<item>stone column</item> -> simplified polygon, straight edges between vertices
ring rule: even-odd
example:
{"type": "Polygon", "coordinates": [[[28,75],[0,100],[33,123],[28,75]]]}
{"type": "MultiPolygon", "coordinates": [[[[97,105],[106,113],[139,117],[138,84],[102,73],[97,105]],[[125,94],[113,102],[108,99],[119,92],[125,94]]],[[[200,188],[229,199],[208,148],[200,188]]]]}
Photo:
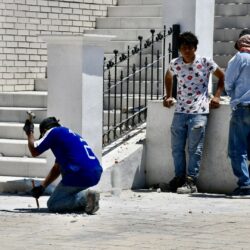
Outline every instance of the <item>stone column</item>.
{"type": "Polygon", "coordinates": [[[94,35],[72,36],[47,36],[42,39],[47,42],[48,46],[48,116],[54,116],[60,119],[60,123],[83,136],[83,137],[93,149],[100,160],[102,153],[102,123],[103,101],[103,66],[104,52],[103,47],[105,43],[111,39],[111,36],[94,35]]]}

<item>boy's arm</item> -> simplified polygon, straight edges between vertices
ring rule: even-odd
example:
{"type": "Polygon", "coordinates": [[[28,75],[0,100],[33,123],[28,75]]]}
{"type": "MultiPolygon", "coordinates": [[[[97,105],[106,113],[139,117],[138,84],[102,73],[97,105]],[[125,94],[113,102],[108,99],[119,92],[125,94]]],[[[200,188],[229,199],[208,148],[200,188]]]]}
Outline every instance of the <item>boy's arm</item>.
{"type": "Polygon", "coordinates": [[[220,105],[220,97],[224,89],[224,72],[219,67],[215,70],[214,74],[218,79],[217,88],[215,92],[214,96],[210,102],[210,107],[213,108],[218,108],[220,105]]]}
{"type": "Polygon", "coordinates": [[[173,80],[173,74],[169,71],[171,70],[167,70],[166,74],[165,75],[165,84],[166,92],[166,96],[163,101],[163,105],[166,107],[170,108],[174,103],[174,99],[172,97],[173,80]]]}

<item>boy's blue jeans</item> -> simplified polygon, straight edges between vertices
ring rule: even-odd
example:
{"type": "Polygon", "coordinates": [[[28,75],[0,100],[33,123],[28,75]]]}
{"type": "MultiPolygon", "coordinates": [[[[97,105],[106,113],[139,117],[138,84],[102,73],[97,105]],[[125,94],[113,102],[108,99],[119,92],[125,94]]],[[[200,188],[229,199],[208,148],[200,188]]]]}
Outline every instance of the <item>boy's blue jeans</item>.
{"type": "Polygon", "coordinates": [[[84,211],[87,201],[86,196],[87,198],[87,191],[85,188],[81,187],[76,187],[66,186],[64,185],[60,182],[56,187],[54,191],[51,195],[47,203],[48,209],[53,212],[57,212],[61,213],[68,212],[73,212],[84,211]]]}
{"type": "Polygon", "coordinates": [[[229,132],[228,154],[231,160],[231,164],[235,175],[238,179],[238,187],[245,187],[250,186],[249,170],[248,165],[248,152],[250,145],[250,107],[238,107],[237,109],[232,111],[232,116],[231,116],[229,132]]]}
{"type": "Polygon", "coordinates": [[[197,179],[201,162],[201,158],[202,154],[206,127],[207,121],[207,114],[195,114],[175,113],[173,119],[171,127],[171,140],[172,154],[174,162],[175,170],[175,176],[179,177],[187,175],[197,179]],[[185,151],[186,141],[188,144],[188,163],[186,163],[186,156],[185,151]]]}

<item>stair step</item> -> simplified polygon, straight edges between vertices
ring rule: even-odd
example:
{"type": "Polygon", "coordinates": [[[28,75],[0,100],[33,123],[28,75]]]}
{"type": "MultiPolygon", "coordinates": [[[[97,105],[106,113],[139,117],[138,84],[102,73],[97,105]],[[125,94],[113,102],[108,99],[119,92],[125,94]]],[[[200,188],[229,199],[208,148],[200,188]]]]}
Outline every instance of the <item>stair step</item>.
{"type": "MultiPolygon", "coordinates": [[[[28,148],[27,140],[7,139],[0,139],[0,154],[1,156],[12,157],[32,157],[28,148]]],[[[44,153],[40,155],[39,156],[38,158],[46,158],[46,153],[44,153]]]]}
{"type": "MultiPolygon", "coordinates": [[[[117,36],[113,39],[111,40],[115,41],[138,41],[138,36],[142,36],[144,40],[145,40],[152,37],[151,36],[150,29],[146,28],[147,29],[137,29],[134,28],[130,29],[100,29],[90,30],[86,30],[85,33],[90,34],[97,34],[112,35],[117,36]]],[[[162,29],[155,29],[156,34],[159,34],[157,33],[162,32],[162,29]]]]}
{"type": "Polygon", "coordinates": [[[47,106],[47,92],[43,91],[22,91],[20,92],[1,92],[0,95],[0,106],[11,107],[15,106],[16,107],[29,107],[31,106],[35,108],[39,107],[44,108],[47,106]]]}
{"type": "Polygon", "coordinates": [[[217,41],[237,41],[238,38],[240,33],[242,30],[242,28],[222,28],[218,29],[215,29],[214,34],[214,40],[217,41]]]}
{"type": "Polygon", "coordinates": [[[0,122],[25,122],[25,121],[27,118],[27,111],[33,111],[36,115],[34,122],[39,123],[47,116],[47,108],[20,107],[0,107],[0,122]]]}
{"type": "MultiPolygon", "coordinates": [[[[116,98],[114,94],[113,94],[111,95],[110,96],[110,103],[109,105],[108,103],[108,95],[104,95],[104,110],[108,110],[108,104],[110,107],[111,111],[112,109],[113,111],[116,105],[116,108],[116,109],[120,109],[121,107],[121,102],[120,102],[122,99],[122,109],[128,108],[127,107],[127,98],[128,100],[128,105],[129,107],[133,107],[133,95],[130,94],[128,97],[124,94],[125,95],[117,95],[116,98]],[[116,104],[115,106],[115,99],[116,99],[116,104]]],[[[144,106],[145,106],[145,96],[143,93],[139,99],[139,94],[136,94],[134,98],[135,103],[135,107],[144,106]],[[139,103],[140,101],[140,105],[139,103]]],[[[159,90],[158,98],[161,98],[162,89],[160,87],[159,90]]],[[[151,94],[147,94],[147,100],[148,102],[151,98],[151,94]]],[[[155,99],[157,98],[156,95],[153,95],[155,99]]]]}
{"type": "MultiPolygon", "coordinates": [[[[45,177],[48,173],[48,169],[46,165],[47,163],[46,159],[40,158],[35,158],[15,157],[0,157],[0,170],[1,176],[7,176],[28,177],[45,177]]],[[[9,181],[13,179],[8,179],[5,181],[9,181]]],[[[1,177],[1,181],[2,179],[4,177],[1,177]]]]}
{"type": "Polygon", "coordinates": [[[134,5],[132,6],[121,6],[109,7],[108,10],[108,16],[111,17],[145,17],[145,16],[150,18],[151,17],[161,17],[162,15],[162,6],[160,5],[147,5],[143,6],[139,5],[134,5]]]}
{"type": "MultiPolygon", "coordinates": [[[[10,122],[0,122],[0,138],[5,139],[27,139],[27,137],[24,131],[23,130],[24,123],[10,122]]],[[[35,125],[34,132],[36,139],[38,139],[40,133],[39,132],[39,124],[33,124],[35,125]]]]}
{"type": "Polygon", "coordinates": [[[250,0],[216,0],[216,4],[230,4],[245,3],[250,3],[250,0]]]}
{"type": "Polygon", "coordinates": [[[118,0],[118,4],[119,6],[124,5],[147,5],[162,4],[162,0],[118,0]]]}
{"type": "Polygon", "coordinates": [[[243,16],[248,15],[250,7],[250,4],[246,3],[233,3],[231,4],[220,4],[216,5],[215,11],[215,15],[218,16],[243,16]]]}
{"type": "MultiPolygon", "coordinates": [[[[112,109],[109,113],[110,115],[110,126],[113,126],[115,118],[116,116],[116,125],[120,123],[120,119],[122,116],[122,121],[125,120],[127,115],[125,110],[121,114],[120,110],[116,110],[116,112],[115,113],[112,109]]],[[[103,124],[104,126],[108,126],[108,111],[104,111],[103,124]]],[[[134,122],[137,123],[139,121],[139,117],[136,115],[134,118],[134,122]]],[[[130,121],[129,119],[129,124],[130,126],[133,122],[132,118],[130,121]]],[[[144,119],[144,115],[142,114],[141,113],[141,118],[144,119]]],[[[133,115],[132,111],[131,113],[130,111],[129,116],[133,115]]]]}
{"type": "Polygon", "coordinates": [[[221,55],[225,54],[230,55],[230,54],[232,55],[236,53],[236,51],[234,47],[235,42],[233,41],[226,41],[228,42],[221,41],[217,41],[219,42],[214,42],[214,54],[223,54],[221,55]]]}
{"type": "Polygon", "coordinates": [[[233,56],[234,55],[214,55],[213,58],[215,62],[220,66],[218,67],[225,68],[226,68],[229,61],[233,56]]]}
{"type": "Polygon", "coordinates": [[[118,29],[118,28],[122,29],[126,29],[126,28],[130,29],[136,27],[138,28],[136,29],[153,29],[153,28],[157,29],[161,29],[163,28],[162,21],[162,17],[149,17],[151,18],[145,17],[109,17],[105,18],[97,18],[96,23],[97,21],[97,28],[100,29],[104,28],[105,29],[109,29],[107,28],[114,29],[118,29]]]}
{"type": "Polygon", "coordinates": [[[215,28],[224,28],[228,27],[231,28],[235,28],[242,29],[246,27],[250,27],[250,16],[248,15],[244,16],[226,16],[224,17],[220,16],[216,16],[215,19],[215,28]]]}
{"type": "MultiPolygon", "coordinates": [[[[134,89],[135,90],[135,94],[139,94],[139,90],[140,90],[142,95],[145,94],[146,89],[148,94],[151,92],[151,85],[153,88],[153,94],[157,94],[157,85],[158,87],[158,93],[161,92],[162,92],[163,85],[163,81],[159,80],[157,83],[157,81],[153,81],[151,84],[151,81],[147,81],[147,85],[145,81],[141,81],[141,88],[139,81],[135,81],[134,83],[130,81],[128,86],[129,94],[133,94],[130,92],[134,89]]],[[[126,79],[122,84],[122,91],[121,89],[121,85],[118,81],[119,84],[117,84],[116,88],[116,92],[119,96],[121,92],[125,95],[126,95],[127,89],[127,84],[126,79]]],[[[104,91],[105,95],[108,94],[108,81],[105,81],[104,84],[104,91]]],[[[113,94],[115,93],[115,89],[114,85],[111,85],[110,93],[113,94]]]]}
{"type": "MultiPolygon", "coordinates": [[[[162,74],[162,68],[159,68],[159,76],[157,75],[157,71],[156,67],[153,67],[153,72],[150,67],[149,69],[148,67],[147,71],[147,81],[151,81],[151,75],[153,79],[153,81],[157,81],[157,78],[162,79],[163,75],[162,74]]],[[[117,81],[119,81],[121,72],[121,69],[123,72],[123,76],[126,77],[127,75],[127,69],[119,66],[118,68],[117,66],[117,81]]],[[[141,80],[144,81],[146,80],[145,77],[145,69],[142,69],[141,74],[141,80]]],[[[111,78],[113,82],[114,79],[114,75],[115,75],[113,67],[110,72],[111,74],[111,78]]],[[[108,78],[108,71],[107,69],[104,73],[104,79],[107,80],[108,78]]],[[[135,77],[135,81],[138,81],[139,79],[139,72],[137,72],[134,77],[135,77]]],[[[129,75],[130,74],[132,74],[132,67],[130,67],[129,75]]],[[[138,70],[138,67],[135,69],[138,70]]],[[[132,76],[129,77],[132,79],[132,76]]]]}

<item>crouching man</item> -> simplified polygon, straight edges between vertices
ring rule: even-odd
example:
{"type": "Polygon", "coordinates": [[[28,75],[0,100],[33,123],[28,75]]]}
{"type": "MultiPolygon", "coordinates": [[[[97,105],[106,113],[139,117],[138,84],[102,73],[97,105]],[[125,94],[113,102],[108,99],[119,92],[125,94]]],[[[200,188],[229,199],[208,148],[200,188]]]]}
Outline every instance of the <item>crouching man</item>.
{"type": "Polygon", "coordinates": [[[88,214],[94,214],[99,208],[99,193],[87,189],[95,185],[99,182],[102,172],[102,168],[97,158],[94,154],[92,150],[80,136],[69,129],[60,125],[58,121],[55,117],[48,117],[42,121],[39,128],[40,130],[40,139],[37,141],[34,140],[34,124],[27,119],[23,128],[27,136],[29,150],[34,158],[49,149],[51,149],[56,159],[54,164],[49,173],[40,186],[34,187],[31,191],[33,197],[38,198],[43,194],[47,186],[50,184],[61,175],[62,179],[51,195],[47,203],[48,209],[53,212],[57,212],[61,213],[68,212],[85,212],[88,214]]]}

